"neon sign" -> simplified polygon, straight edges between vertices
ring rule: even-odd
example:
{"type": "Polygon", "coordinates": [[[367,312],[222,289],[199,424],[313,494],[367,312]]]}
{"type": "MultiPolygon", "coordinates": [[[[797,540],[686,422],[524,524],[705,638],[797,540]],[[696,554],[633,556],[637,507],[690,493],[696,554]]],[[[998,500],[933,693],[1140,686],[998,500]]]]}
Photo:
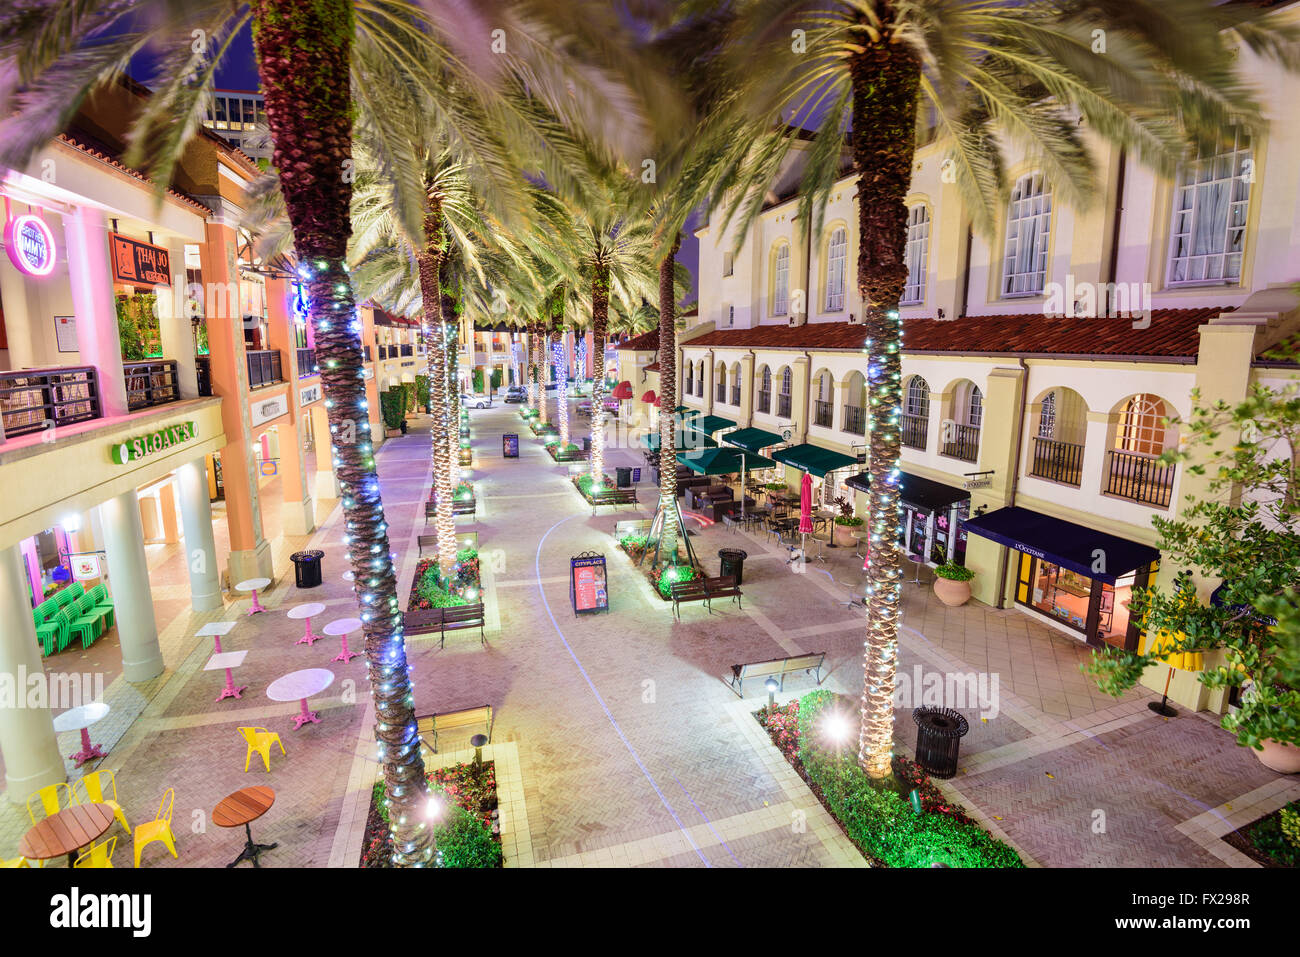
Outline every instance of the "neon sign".
{"type": "Polygon", "coordinates": [[[25,274],[40,277],[51,275],[56,261],[56,246],[52,232],[44,221],[35,215],[27,214],[10,219],[5,231],[5,241],[8,254],[15,267],[25,274]]]}

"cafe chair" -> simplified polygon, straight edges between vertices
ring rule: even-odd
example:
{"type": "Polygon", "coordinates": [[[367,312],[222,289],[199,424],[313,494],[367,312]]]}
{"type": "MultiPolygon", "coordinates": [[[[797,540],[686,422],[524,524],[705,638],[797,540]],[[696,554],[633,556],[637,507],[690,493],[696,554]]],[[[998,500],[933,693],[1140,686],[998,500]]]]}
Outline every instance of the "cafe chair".
{"type": "Polygon", "coordinates": [[[248,745],[246,755],[245,772],[248,771],[252,755],[255,751],[262,756],[266,770],[270,772],[270,751],[273,744],[279,746],[282,756],[286,753],[278,733],[272,732],[265,728],[259,727],[241,727],[237,729],[243,736],[248,745]]]}
{"type": "Polygon", "coordinates": [[[175,845],[175,838],[171,825],[174,803],[174,788],[168,788],[163,796],[155,819],[137,826],[134,832],[134,866],[139,868],[142,850],[151,843],[162,840],[174,858],[179,857],[175,845]]]}
{"type": "Polygon", "coordinates": [[[73,789],[65,783],[60,782],[43,787],[29,795],[26,802],[28,811],[33,824],[38,823],[40,819],[53,815],[64,809],[80,803],[73,789]],[[39,819],[33,807],[33,802],[38,802],[44,812],[39,819]]]}
{"type": "Polygon", "coordinates": [[[4,869],[31,868],[33,865],[22,855],[12,859],[6,859],[0,858],[0,869],[4,869]]]}
{"type": "Polygon", "coordinates": [[[118,839],[116,835],[95,845],[94,844],[78,857],[74,863],[74,868],[113,868],[112,858],[118,839]]]}
{"type": "Polygon", "coordinates": [[[105,768],[83,776],[79,781],[83,788],[88,800],[84,803],[103,803],[111,807],[117,820],[122,826],[126,833],[130,834],[131,830],[123,810],[118,802],[114,772],[105,768]],[[103,784],[107,780],[107,789],[103,784]]]}

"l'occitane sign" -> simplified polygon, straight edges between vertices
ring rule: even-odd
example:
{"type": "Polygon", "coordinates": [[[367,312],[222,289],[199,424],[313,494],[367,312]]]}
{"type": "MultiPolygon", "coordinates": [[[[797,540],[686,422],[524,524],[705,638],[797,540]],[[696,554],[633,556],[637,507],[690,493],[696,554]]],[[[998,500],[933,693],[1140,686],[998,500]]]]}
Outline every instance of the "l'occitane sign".
{"type": "Polygon", "coordinates": [[[117,465],[135,461],[193,439],[196,435],[196,424],[192,421],[171,426],[146,435],[112,446],[112,459],[117,465]]]}

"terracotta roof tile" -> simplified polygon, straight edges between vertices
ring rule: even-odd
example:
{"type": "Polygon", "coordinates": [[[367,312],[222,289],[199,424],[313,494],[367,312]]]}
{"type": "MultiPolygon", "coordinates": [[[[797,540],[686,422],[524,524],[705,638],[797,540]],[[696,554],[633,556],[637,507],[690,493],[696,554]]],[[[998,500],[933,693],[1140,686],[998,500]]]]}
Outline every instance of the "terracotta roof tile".
{"type": "Polygon", "coordinates": [[[658,330],[653,330],[634,337],[618,345],[617,350],[640,351],[658,351],[659,345],[659,337],[658,330]]]}
{"type": "Polygon", "coordinates": [[[801,326],[775,325],[762,325],[747,329],[714,330],[684,342],[685,346],[718,346],[802,349],[861,349],[865,347],[866,329],[865,325],[843,322],[811,323],[801,326]]]}
{"type": "Polygon", "coordinates": [[[657,362],[648,365],[644,367],[643,371],[648,372],[656,372],[660,371],[660,364],[657,362]]]}
{"type": "MultiPolygon", "coordinates": [[[[59,141],[144,183],[153,185],[152,181],[143,173],[124,164],[114,157],[92,146],[85,144],[67,133],[61,133],[58,137],[59,141]]],[[[205,214],[212,213],[209,208],[186,194],[172,187],[167,187],[166,192],[173,197],[182,201],[205,214]]]]}

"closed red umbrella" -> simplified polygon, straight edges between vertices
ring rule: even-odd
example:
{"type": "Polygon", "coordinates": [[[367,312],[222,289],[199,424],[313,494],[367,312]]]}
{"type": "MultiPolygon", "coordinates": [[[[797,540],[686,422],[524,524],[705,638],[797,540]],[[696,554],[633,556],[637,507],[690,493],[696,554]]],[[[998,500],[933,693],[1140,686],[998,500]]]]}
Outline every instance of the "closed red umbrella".
{"type": "Polygon", "coordinates": [[[802,475],[800,502],[800,520],[798,529],[800,533],[805,535],[813,532],[811,513],[812,509],[812,484],[811,475],[806,472],[802,475]]]}
{"type": "Polygon", "coordinates": [[[611,393],[612,398],[620,400],[625,400],[633,398],[633,389],[630,381],[622,381],[615,386],[611,393]]]}
{"type": "MultiPolygon", "coordinates": [[[[653,401],[653,405],[657,408],[662,408],[662,397],[654,397],[653,401]]],[[[649,395],[654,396],[654,392],[650,392],[649,395]]]]}
{"type": "Polygon", "coordinates": [[[659,404],[656,394],[653,390],[649,390],[641,396],[641,401],[657,405],[659,404]]]}

